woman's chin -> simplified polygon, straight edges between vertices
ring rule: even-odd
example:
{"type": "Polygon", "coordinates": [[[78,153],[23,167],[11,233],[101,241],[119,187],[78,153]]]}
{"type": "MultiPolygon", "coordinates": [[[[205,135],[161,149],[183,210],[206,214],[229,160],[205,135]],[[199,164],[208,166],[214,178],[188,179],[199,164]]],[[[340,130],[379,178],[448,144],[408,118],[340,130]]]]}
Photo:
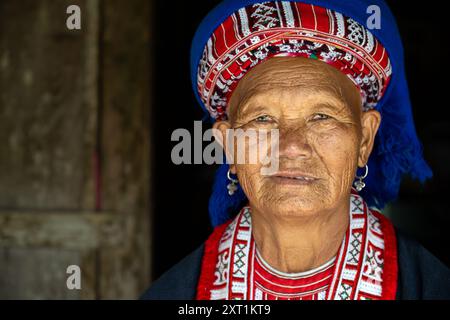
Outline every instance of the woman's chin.
{"type": "Polygon", "coordinates": [[[302,198],[296,197],[291,198],[285,198],[274,202],[270,202],[266,207],[275,215],[281,217],[308,217],[313,216],[319,212],[320,212],[324,204],[322,199],[307,199],[303,197],[302,198]]]}

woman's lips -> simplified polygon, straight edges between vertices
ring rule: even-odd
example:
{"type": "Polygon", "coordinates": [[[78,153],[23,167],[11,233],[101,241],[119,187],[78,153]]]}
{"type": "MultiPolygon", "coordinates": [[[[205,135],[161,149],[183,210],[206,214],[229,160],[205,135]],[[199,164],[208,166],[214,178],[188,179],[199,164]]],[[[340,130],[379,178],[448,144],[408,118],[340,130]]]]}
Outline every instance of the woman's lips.
{"type": "Polygon", "coordinates": [[[270,177],[275,183],[285,185],[308,185],[313,183],[317,181],[319,179],[316,177],[302,172],[292,171],[285,171],[283,172],[278,172],[270,176],[270,177]]]}

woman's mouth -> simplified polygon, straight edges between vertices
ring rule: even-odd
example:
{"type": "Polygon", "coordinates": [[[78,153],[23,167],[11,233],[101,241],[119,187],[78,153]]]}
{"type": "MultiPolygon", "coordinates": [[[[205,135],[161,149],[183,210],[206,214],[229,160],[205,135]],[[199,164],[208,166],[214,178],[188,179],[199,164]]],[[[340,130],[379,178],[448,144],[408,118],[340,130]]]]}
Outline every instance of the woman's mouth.
{"type": "Polygon", "coordinates": [[[278,172],[275,174],[270,176],[270,177],[274,182],[278,184],[289,185],[308,185],[313,183],[317,181],[318,179],[319,178],[304,173],[292,171],[286,171],[284,172],[278,172]]]}

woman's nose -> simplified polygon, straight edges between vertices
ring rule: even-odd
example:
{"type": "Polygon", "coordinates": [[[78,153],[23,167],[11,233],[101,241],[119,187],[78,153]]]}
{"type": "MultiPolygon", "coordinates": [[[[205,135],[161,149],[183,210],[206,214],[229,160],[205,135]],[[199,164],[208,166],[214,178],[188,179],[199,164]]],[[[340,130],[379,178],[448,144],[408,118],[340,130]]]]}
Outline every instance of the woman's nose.
{"type": "Polygon", "coordinates": [[[282,158],[284,157],[289,159],[308,158],[311,156],[312,149],[308,139],[307,128],[301,125],[291,126],[279,129],[279,157],[282,158]]]}

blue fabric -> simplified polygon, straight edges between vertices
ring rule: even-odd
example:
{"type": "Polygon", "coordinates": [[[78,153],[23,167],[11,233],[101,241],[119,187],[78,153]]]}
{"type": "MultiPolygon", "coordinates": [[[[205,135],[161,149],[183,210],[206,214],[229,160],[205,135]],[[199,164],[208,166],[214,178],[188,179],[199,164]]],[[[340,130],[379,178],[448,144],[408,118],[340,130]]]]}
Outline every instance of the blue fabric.
{"type": "MultiPolygon", "coordinates": [[[[389,202],[395,200],[398,194],[401,180],[406,173],[413,178],[423,182],[432,176],[431,170],[423,158],[422,153],[422,146],[417,136],[412,115],[411,105],[407,83],[405,75],[403,47],[395,19],[387,5],[383,0],[302,0],[301,2],[320,6],[337,11],[365,25],[368,17],[367,8],[371,5],[378,5],[381,10],[381,29],[370,30],[375,37],[384,45],[389,54],[393,70],[391,81],[383,97],[378,103],[376,109],[382,114],[382,121],[369,162],[369,176],[365,179],[366,187],[360,193],[369,206],[381,209],[389,202]]],[[[207,113],[206,108],[198,95],[196,82],[197,78],[197,68],[206,42],[217,26],[235,11],[250,4],[262,2],[260,0],[226,0],[221,3],[206,16],[198,28],[193,40],[191,50],[191,77],[193,89],[198,102],[207,113]]],[[[214,226],[224,222],[237,213],[238,205],[246,201],[245,194],[239,192],[232,196],[228,196],[226,186],[227,182],[226,173],[228,165],[224,164],[219,170],[213,190],[209,205],[211,221],[214,226]]]]}

